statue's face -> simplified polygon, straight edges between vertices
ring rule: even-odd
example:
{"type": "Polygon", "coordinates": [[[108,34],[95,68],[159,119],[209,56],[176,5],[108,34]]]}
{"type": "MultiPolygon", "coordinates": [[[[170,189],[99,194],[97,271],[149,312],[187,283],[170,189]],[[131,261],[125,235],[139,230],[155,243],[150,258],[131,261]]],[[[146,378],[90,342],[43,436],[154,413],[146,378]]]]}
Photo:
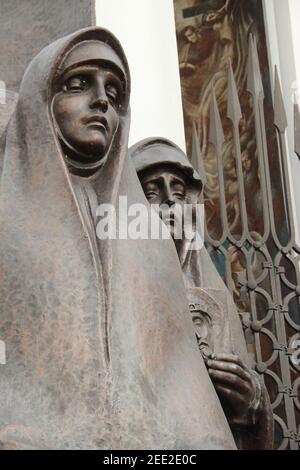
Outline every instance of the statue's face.
{"type": "Polygon", "coordinates": [[[211,320],[210,316],[206,313],[199,310],[195,310],[190,313],[192,313],[192,317],[194,328],[198,343],[198,345],[202,353],[208,356],[211,352],[213,346],[211,333],[212,327],[211,320]]]}
{"type": "Polygon", "coordinates": [[[176,218],[180,217],[183,218],[183,212],[186,196],[187,183],[185,175],[180,171],[175,168],[162,167],[158,168],[153,167],[143,171],[139,176],[146,197],[150,204],[157,204],[160,208],[160,216],[169,228],[172,236],[174,235],[174,227],[176,222],[176,218]],[[175,210],[179,208],[180,210],[175,210]]]}
{"type": "Polygon", "coordinates": [[[53,105],[53,110],[56,122],[59,128],[62,140],[67,146],[73,150],[78,160],[84,163],[92,163],[101,160],[107,152],[118,127],[123,84],[121,79],[113,67],[109,67],[109,62],[93,61],[69,68],[62,75],[59,82],[59,89],[54,98],[53,105]]]}

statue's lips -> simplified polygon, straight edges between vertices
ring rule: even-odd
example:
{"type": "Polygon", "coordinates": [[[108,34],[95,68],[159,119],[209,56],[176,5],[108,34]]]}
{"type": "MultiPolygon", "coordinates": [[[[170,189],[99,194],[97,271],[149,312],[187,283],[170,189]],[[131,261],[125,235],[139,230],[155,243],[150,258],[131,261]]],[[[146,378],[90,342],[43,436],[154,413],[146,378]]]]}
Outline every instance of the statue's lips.
{"type": "Polygon", "coordinates": [[[104,117],[94,116],[92,117],[87,119],[86,122],[87,127],[96,129],[101,131],[102,132],[106,133],[108,129],[107,130],[108,125],[107,121],[104,117]]]}

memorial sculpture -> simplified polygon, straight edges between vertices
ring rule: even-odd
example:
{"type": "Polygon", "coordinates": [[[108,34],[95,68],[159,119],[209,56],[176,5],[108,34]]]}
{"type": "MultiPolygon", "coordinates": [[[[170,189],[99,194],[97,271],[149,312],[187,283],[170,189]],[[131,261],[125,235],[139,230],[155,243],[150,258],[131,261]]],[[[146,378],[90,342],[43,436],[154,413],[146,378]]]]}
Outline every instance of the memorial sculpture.
{"type": "Polygon", "coordinates": [[[175,229],[177,218],[185,218],[184,207],[189,204],[200,207],[203,187],[200,176],[194,169],[183,152],[176,145],[164,138],[148,138],[131,147],[130,154],[133,161],[146,197],[151,205],[156,204],[160,215],[169,228],[173,237],[182,269],[189,304],[198,344],[236,440],[239,449],[271,449],[273,442],[273,421],[270,403],[266,388],[256,372],[250,366],[240,320],[231,296],[213,264],[203,243],[193,246],[196,236],[201,237],[201,223],[196,228],[195,217],[205,213],[194,210],[189,226],[182,222],[176,234],[175,229]]]}
{"type": "Polygon", "coordinates": [[[5,147],[1,148],[0,217],[0,338],[6,346],[6,364],[0,366],[0,447],[6,449],[236,449],[233,437],[195,341],[179,264],[172,240],[99,239],[96,235],[97,206],[105,203],[117,208],[120,196],[126,196],[128,204],[141,203],[151,210],[145,198],[132,163],[127,157],[128,150],[130,79],[128,64],[120,43],[110,32],[100,28],[87,28],[60,39],[43,49],[28,66],[20,87],[18,102],[5,134],[5,147]]]}

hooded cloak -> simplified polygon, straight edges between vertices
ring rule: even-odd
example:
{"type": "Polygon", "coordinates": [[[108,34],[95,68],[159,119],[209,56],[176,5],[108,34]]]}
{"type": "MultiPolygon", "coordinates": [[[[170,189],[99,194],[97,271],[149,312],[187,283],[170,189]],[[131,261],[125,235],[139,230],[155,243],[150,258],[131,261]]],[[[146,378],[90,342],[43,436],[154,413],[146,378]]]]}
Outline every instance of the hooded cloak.
{"type": "MultiPolygon", "coordinates": [[[[204,245],[198,249],[191,249],[192,240],[186,238],[183,233],[183,240],[178,254],[184,279],[188,301],[193,320],[200,316],[208,318],[209,327],[201,325],[195,328],[199,348],[205,357],[213,353],[221,353],[236,354],[249,368],[250,362],[240,319],[232,297],[216,269],[204,245]]],[[[164,138],[147,138],[132,146],[129,151],[137,172],[140,176],[143,171],[161,167],[173,166],[183,172],[189,180],[186,189],[186,203],[201,206],[203,184],[201,178],[180,148],[170,141],[164,138]]],[[[253,404],[253,416],[259,407],[261,408],[261,416],[259,425],[254,428],[252,433],[247,430],[237,431],[234,434],[238,447],[243,449],[272,448],[273,442],[273,422],[271,406],[266,388],[255,372],[251,370],[256,384],[256,395],[253,404]]],[[[194,237],[203,235],[196,232],[194,237]]]]}
{"type": "Polygon", "coordinates": [[[196,347],[192,326],[187,319],[188,311],[181,273],[173,243],[169,240],[96,240],[93,204],[110,203],[117,209],[119,195],[127,196],[128,206],[133,203],[147,204],[131,162],[126,157],[129,126],[129,100],[130,80],[127,62],[120,44],[112,34],[101,28],[88,28],[58,40],[41,51],[28,67],[22,82],[16,109],[7,129],[0,192],[0,338],[6,344],[6,365],[0,365],[0,440],[3,448],[102,449],[184,449],[235,448],[233,438],[215,392],[196,347]],[[127,100],[121,112],[119,125],[110,148],[96,177],[74,179],[70,172],[58,138],[51,106],[56,76],[64,59],[73,47],[85,40],[99,41],[108,44],[117,54],[124,68],[127,100]]]}

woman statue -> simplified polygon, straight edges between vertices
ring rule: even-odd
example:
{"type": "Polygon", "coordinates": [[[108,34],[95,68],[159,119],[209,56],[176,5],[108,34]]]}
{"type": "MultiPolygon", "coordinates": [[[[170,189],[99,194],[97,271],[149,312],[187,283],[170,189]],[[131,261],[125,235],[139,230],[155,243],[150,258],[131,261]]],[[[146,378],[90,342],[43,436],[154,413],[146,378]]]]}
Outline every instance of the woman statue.
{"type": "Polygon", "coordinates": [[[28,67],[21,85],[17,105],[6,132],[0,190],[0,339],[6,346],[6,365],[0,365],[0,440],[2,448],[67,449],[178,449],[235,448],[233,437],[194,341],[193,330],[187,318],[187,306],[180,268],[171,240],[98,239],[96,235],[97,207],[104,203],[118,209],[119,196],[126,196],[128,204],[147,203],[131,162],[127,160],[129,123],[130,76],[127,62],[120,43],[110,32],[99,28],[88,28],[58,40],[41,51],[28,67]]]}
{"type": "Polygon", "coordinates": [[[214,266],[203,244],[201,236],[201,222],[196,226],[196,217],[205,213],[198,210],[201,204],[202,183],[201,179],[184,154],[176,145],[164,138],[149,138],[138,143],[129,150],[146,197],[151,205],[157,205],[161,217],[169,227],[174,240],[181,266],[198,345],[201,352],[235,438],[239,449],[271,449],[273,440],[273,422],[271,409],[267,392],[257,373],[250,368],[245,341],[237,311],[230,294],[214,266]],[[189,205],[193,206],[193,215],[188,226],[185,209],[189,205]],[[181,216],[183,219],[177,231],[176,224],[181,216]]]}

